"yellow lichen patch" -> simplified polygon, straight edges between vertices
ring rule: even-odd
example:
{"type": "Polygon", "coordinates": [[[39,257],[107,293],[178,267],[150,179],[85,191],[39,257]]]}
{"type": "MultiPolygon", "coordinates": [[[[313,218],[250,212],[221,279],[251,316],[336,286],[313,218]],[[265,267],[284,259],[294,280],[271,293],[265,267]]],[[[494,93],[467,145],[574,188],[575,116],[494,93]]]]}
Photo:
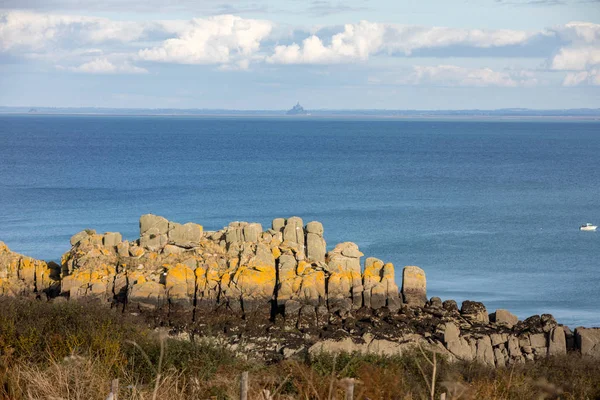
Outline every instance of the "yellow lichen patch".
{"type": "Polygon", "coordinates": [[[20,258],[20,263],[18,273],[19,278],[26,282],[28,284],[33,284],[35,279],[35,264],[33,259],[26,257],[20,258]]]}
{"type": "Polygon", "coordinates": [[[9,248],[8,247],[4,242],[0,241],[0,253],[6,252],[10,252],[9,248]]]}
{"type": "Polygon", "coordinates": [[[72,257],[72,253],[70,251],[65,253],[64,253],[61,258],[61,265],[65,265],[71,258],[72,257]]]}
{"type": "Polygon", "coordinates": [[[144,255],[145,251],[143,248],[139,247],[134,247],[136,248],[130,249],[130,253],[135,257],[140,257],[144,255]]]}
{"type": "Polygon", "coordinates": [[[391,263],[386,263],[383,268],[382,280],[389,279],[393,281],[395,280],[395,272],[394,265],[391,263]]]}
{"type": "Polygon", "coordinates": [[[349,297],[350,293],[352,278],[352,274],[349,272],[333,272],[330,277],[328,283],[329,292],[329,296],[335,298],[340,298],[349,297]]]}
{"type": "Polygon", "coordinates": [[[200,266],[198,266],[194,271],[196,279],[196,285],[199,291],[200,290],[204,290],[206,287],[207,282],[206,269],[200,266]]]}
{"type": "Polygon", "coordinates": [[[407,288],[416,289],[421,289],[425,290],[426,286],[426,277],[424,272],[421,268],[414,266],[406,266],[403,271],[403,287],[407,288]]]}
{"type": "Polygon", "coordinates": [[[295,277],[297,278],[293,279],[292,287],[292,291],[293,293],[297,293],[299,291],[303,281],[303,278],[301,277],[295,277]]]}
{"type": "Polygon", "coordinates": [[[225,273],[221,276],[220,281],[222,286],[228,286],[231,280],[231,276],[229,273],[225,273]]]}
{"type": "Polygon", "coordinates": [[[222,275],[219,270],[218,264],[216,262],[212,262],[214,263],[209,264],[207,269],[206,272],[206,280],[207,286],[211,289],[215,289],[218,285],[221,280],[222,276],[222,275]]]}
{"type": "Polygon", "coordinates": [[[308,275],[303,276],[300,289],[298,291],[300,296],[307,300],[312,301],[317,301],[320,297],[325,299],[325,276],[322,271],[318,271],[318,272],[308,275]]]}
{"type": "Polygon", "coordinates": [[[99,268],[95,268],[91,273],[90,278],[90,282],[94,283],[99,281],[106,280],[113,277],[116,273],[116,269],[114,266],[105,264],[103,262],[99,268]]]}
{"type": "Polygon", "coordinates": [[[317,288],[319,295],[323,298],[325,298],[326,294],[325,284],[326,282],[325,277],[325,273],[322,271],[318,271],[314,274],[313,274],[315,285],[317,288]]]}
{"type": "Polygon", "coordinates": [[[273,248],[272,246],[272,253],[274,258],[277,259],[282,255],[281,251],[278,246],[274,246],[273,248]]]}
{"type": "Polygon", "coordinates": [[[151,252],[148,254],[148,258],[151,260],[156,260],[158,258],[159,254],[155,252],[151,252]]]}
{"type": "Polygon", "coordinates": [[[379,261],[377,261],[372,264],[366,266],[363,275],[365,281],[370,280],[374,280],[379,281],[380,279],[380,272],[383,267],[383,263],[379,261]]]}
{"type": "Polygon", "coordinates": [[[285,240],[280,246],[283,250],[290,250],[296,254],[297,253],[301,250],[299,244],[285,240]]]}
{"type": "Polygon", "coordinates": [[[275,286],[276,276],[276,272],[274,267],[261,267],[260,270],[254,268],[240,267],[236,273],[235,282],[236,280],[238,289],[243,293],[251,293],[256,296],[257,295],[264,297],[270,297],[272,294],[275,286]]]}
{"type": "Polygon", "coordinates": [[[89,253],[88,251],[87,256],[91,258],[95,258],[99,257],[104,254],[103,253],[102,250],[104,249],[94,248],[89,253]]]}
{"type": "Polygon", "coordinates": [[[165,286],[169,294],[169,297],[176,299],[180,299],[186,297],[194,297],[196,277],[193,270],[189,266],[179,263],[167,271],[165,282],[165,286]]]}
{"type": "Polygon", "coordinates": [[[296,269],[296,273],[299,275],[302,275],[309,264],[305,261],[299,261],[296,269]]]}

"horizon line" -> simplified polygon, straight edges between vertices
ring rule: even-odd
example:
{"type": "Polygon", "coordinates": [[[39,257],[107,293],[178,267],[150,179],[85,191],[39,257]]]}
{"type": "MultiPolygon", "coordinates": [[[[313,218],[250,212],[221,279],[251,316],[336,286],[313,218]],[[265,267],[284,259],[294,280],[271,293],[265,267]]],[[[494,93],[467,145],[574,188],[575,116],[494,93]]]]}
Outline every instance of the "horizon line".
{"type": "MultiPolygon", "coordinates": [[[[500,108],[445,108],[429,109],[407,108],[322,108],[304,109],[307,111],[315,111],[346,112],[350,111],[375,112],[445,112],[486,111],[490,112],[495,111],[582,111],[600,111],[600,107],[547,108],[513,107],[504,107],[500,108]]],[[[41,109],[63,109],[81,110],[86,109],[109,110],[168,110],[191,111],[220,111],[243,112],[286,112],[290,109],[263,108],[265,109],[225,108],[191,107],[118,107],[96,106],[60,106],[30,105],[8,106],[0,105],[0,109],[26,109],[30,110],[41,109]]]]}

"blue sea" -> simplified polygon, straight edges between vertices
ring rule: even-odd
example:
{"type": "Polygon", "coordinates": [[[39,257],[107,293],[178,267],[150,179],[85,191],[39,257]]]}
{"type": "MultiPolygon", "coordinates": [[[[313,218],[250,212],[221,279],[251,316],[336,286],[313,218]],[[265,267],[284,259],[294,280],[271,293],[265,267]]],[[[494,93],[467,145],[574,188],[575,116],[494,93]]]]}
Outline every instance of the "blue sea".
{"type": "Polygon", "coordinates": [[[600,123],[591,121],[396,120],[172,117],[144,116],[27,116],[0,116],[0,239],[15,251],[46,260],[57,260],[69,247],[69,236],[85,228],[121,232],[130,240],[138,237],[138,216],[153,212],[179,222],[195,221],[209,230],[219,229],[235,220],[256,221],[267,227],[274,217],[301,216],[305,222],[316,220],[323,222],[329,248],[341,241],[356,241],[363,253],[394,263],[399,284],[403,265],[418,265],[427,272],[428,294],[446,299],[483,301],[490,311],[505,307],[521,317],[550,312],[562,323],[572,326],[600,326],[600,232],[580,232],[577,227],[586,222],[600,223],[600,123]]]}

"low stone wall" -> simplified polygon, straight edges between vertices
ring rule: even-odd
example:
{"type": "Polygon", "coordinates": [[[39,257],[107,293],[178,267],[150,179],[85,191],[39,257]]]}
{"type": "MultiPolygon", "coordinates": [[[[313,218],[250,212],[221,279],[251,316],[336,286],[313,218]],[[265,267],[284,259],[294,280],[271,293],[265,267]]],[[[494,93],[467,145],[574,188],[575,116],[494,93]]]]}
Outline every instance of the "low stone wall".
{"type": "Polygon", "coordinates": [[[507,310],[497,310],[490,315],[482,303],[464,301],[460,309],[453,300],[427,299],[425,271],[415,266],[404,267],[401,291],[396,284],[394,265],[372,257],[360,262],[363,255],[356,244],[348,242],[338,244],[328,253],[322,223],[314,221],[305,225],[299,217],[273,219],[271,228],[264,230],[259,223],[235,222],[219,231],[209,232],[196,223],[179,224],[149,213],[140,218],[140,238],[132,241],[123,240],[121,234],[113,232],[99,234],[92,230],[81,231],[71,238],[71,249],[62,256],[61,265],[35,260],[12,252],[0,241],[0,295],[77,299],[92,299],[112,305],[119,304],[129,311],[160,311],[192,322],[219,312],[272,324],[283,324],[289,337],[295,329],[306,334],[293,351],[284,343],[278,345],[277,351],[287,348],[287,352],[345,349],[394,353],[418,342],[437,349],[453,359],[474,360],[498,366],[577,351],[587,356],[600,357],[600,329],[577,328],[574,332],[558,324],[551,315],[533,316],[521,322],[507,310]],[[333,327],[341,333],[334,338],[322,339],[333,327]]]}

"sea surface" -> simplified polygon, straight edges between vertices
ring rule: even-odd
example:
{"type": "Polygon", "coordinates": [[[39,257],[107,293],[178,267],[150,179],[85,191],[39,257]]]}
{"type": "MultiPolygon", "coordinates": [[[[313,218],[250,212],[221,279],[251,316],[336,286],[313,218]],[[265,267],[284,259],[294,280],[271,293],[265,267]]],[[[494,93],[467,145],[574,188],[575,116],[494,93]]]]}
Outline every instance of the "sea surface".
{"type": "Polygon", "coordinates": [[[206,230],[216,230],[235,220],[262,222],[265,229],[275,217],[301,216],[305,221],[323,221],[328,248],[341,241],[356,241],[363,253],[394,263],[399,284],[403,265],[418,265],[427,272],[428,294],[446,299],[484,301],[489,312],[504,307],[522,317],[549,312],[567,326],[600,326],[600,232],[580,232],[577,227],[586,222],[600,223],[600,123],[591,121],[393,120],[254,118],[71,116],[0,116],[0,239],[15,251],[46,260],[57,260],[69,247],[69,237],[84,228],[122,232],[127,239],[138,238],[138,216],[153,212],[179,222],[193,221],[203,224],[206,230]]]}

